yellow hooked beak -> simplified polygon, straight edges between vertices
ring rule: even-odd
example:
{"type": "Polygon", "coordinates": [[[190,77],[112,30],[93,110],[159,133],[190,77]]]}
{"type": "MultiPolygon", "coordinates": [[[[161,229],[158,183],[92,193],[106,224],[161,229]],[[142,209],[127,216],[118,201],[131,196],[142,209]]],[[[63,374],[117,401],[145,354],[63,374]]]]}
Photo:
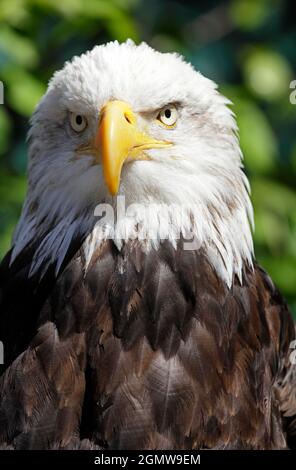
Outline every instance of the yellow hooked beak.
{"type": "Polygon", "coordinates": [[[107,103],[102,110],[99,128],[95,140],[95,147],[100,150],[102,157],[103,170],[105,182],[111,195],[116,195],[119,189],[121,170],[126,158],[140,160],[147,159],[143,153],[145,149],[160,148],[170,146],[170,142],[155,140],[137,128],[137,117],[128,104],[122,101],[115,100],[107,103]]]}

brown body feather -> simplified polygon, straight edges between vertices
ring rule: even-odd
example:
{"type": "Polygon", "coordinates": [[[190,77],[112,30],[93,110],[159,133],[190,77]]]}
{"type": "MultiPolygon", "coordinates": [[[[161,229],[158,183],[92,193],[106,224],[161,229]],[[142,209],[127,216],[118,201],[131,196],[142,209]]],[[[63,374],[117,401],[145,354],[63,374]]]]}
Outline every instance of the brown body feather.
{"type": "Polygon", "coordinates": [[[230,289],[218,277],[202,252],[173,249],[169,243],[162,243],[159,249],[145,254],[137,243],[129,242],[120,253],[111,241],[107,241],[94,253],[88,271],[84,271],[85,261],[79,249],[57,280],[49,274],[44,284],[27,287],[25,266],[9,268],[7,260],[2,267],[1,334],[6,353],[6,370],[0,378],[0,446],[19,449],[96,448],[121,449],[194,449],[198,448],[265,449],[284,448],[295,441],[296,391],[296,375],[288,360],[290,343],[295,337],[293,322],[284,302],[268,277],[258,266],[244,272],[242,285],[235,279],[230,289]],[[16,287],[21,284],[27,298],[6,299],[16,287]]]}

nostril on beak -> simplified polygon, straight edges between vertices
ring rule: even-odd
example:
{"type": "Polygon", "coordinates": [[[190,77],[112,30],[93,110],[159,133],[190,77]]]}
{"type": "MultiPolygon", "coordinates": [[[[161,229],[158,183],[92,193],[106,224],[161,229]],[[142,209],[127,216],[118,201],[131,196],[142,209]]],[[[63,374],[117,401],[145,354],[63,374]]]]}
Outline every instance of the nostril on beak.
{"type": "Polygon", "coordinates": [[[130,124],[132,124],[132,122],[130,116],[129,117],[128,113],[124,113],[125,120],[130,124]]]}

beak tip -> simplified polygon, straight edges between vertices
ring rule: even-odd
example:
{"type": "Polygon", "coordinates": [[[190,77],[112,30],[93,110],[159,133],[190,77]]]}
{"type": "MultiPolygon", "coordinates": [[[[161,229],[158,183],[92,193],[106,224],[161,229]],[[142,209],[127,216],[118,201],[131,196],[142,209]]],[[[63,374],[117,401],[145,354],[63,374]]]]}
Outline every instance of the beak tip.
{"type": "Polygon", "coordinates": [[[118,191],[118,184],[116,184],[113,182],[112,182],[107,185],[109,192],[112,197],[117,195],[118,191]]]}

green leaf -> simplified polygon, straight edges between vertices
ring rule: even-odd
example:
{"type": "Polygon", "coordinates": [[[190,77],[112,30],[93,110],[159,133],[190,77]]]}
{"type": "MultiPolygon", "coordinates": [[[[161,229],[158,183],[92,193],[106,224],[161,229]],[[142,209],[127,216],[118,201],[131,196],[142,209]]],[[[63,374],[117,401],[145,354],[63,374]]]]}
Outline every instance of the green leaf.
{"type": "Polygon", "coordinates": [[[289,255],[296,258],[296,192],[289,188],[274,181],[256,177],[251,179],[252,199],[255,215],[255,230],[254,239],[257,244],[268,249],[270,253],[276,256],[289,255]]]}
{"type": "Polygon", "coordinates": [[[15,26],[23,24],[27,19],[29,15],[27,10],[28,4],[27,0],[1,0],[0,21],[11,24],[11,25],[15,26]]]}
{"type": "Polygon", "coordinates": [[[120,9],[116,2],[111,2],[107,0],[102,0],[99,2],[95,0],[89,0],[86,9],[82,13],[82,14],[91,18],[91,19],[96,18],[103,20],[105,20],[105,25],[109,31],[112,37],[120,41],[125,41],[128,37],[137,41],[139,37],[135,24],[132,18],[121,8],[120,9]]]}
{"type": "Polygon", "coordinates": [[[252,173],[265,174],[270,172],[274,169],[278,153],[278,149],[277,140],[266,116],[256,104],[237,88],[224,86],[222,89],[223,94],[229,98],[234,103],[232,108],[236,116],[239,129],[240,144],[243,152],[246,166],[252,173]]]}
{"type": "Polygon", "coordinates": [[[269,16],[271,8],[270,4],[270,0],[232,0],[230,7],[230,15],[232,20],[235,25],[244,30],[251,30],[257,28],[263,24],[269,16]]]}
{"type": "Polygon", "coordinates": [[[0,177],[0,197],[1,205],[5,204],[8,205],[21,206],[24,200],[25,195],[27,186],[27,181],[25,176],[17,176],[11,175],[1,170],[0,177]]]}
{"type": "Polygon", "coordinates": [[[21,176],[16,177],[4,172],[0,172],[0,199],[1,203],[0,210],[0,258],[5,255],[10,246],[12,234],[19,217],[24,199],[27,185],[26,178],[21,176]]]}
{"type": "Polygon", "coordinates": [[[286,216],[296,212],[296,191],[291,189],[276,181],[260,177],[256,177],[251,179],[252,191],[252,195],[253,199],[259,201],[261,205],[276,212],[286,216]]]}
{"type": "Polygon", "coordinates": [[[263,267],[268,272],[279,289],[287,295],[291,295],[295,294],[296,276],[296,259],[288,256],[287,257],[263,256],[258,257],[259,262],[263,267]]]}
{"type": "Polygon", "coordinates": [[[291,160],[293,168],[296,174],[296,141],[293,143],[291,155],[291,160]]]}
{"type": "Polygon", "coordinates": [[[293,77],[291,68],[287,60],[281,55],[274,51],[262,48],[254,47],[247,52],[243,62],[243,70],[246,83],[251,92],[255,95],[267,101],[274,101],[282,99],[289,99],[290,91],[289,85],[293,77]]]}
{"type": "Polygon", "coordinates": [[[46,90],[46,86],[33,75],[18,67],[9,66],[5,68],[2,72],[4,79],[4,83],[7,84],[6,89],[5,98],[11,107],[18,113],[26,116],[30,116],[38,102],[46,90]]]}
{"type": "Polygon", "coordinates": [[[1,24],[0,33],[0,52],[4,53],[8,59],[7,60],[11,63],[28,68],[35,67],[39,60],[39,56],[38,51],[34,43],[27,37],[19,34],[8,26],[1,24]]]}
{"type": "Polygon", "coordinates": [[[81,0],[62,0],[64,1],[56,0],[31,0],[31,4],[38,7],[42,10],[47,11],[53,11],[63,16],[68,17],[74,16],[82,13],[84,3],[84,8],[87,8],[87,4],[81,0]]]}
{"type": "Polygon", "coordinates": [[[0,154],[4,154],[8,148],[11,135],[11,130],[12,126],[10,117],[2,104],[0,107],[0,154]]]}
{"type": "MultiPolygon", "coordinates": [[[[11,241],[16,222],[16,220],[8,222],[4,225],[1,222],[0,237],[0,261],[5,255],[9,249],[11,245],[11,241]]],[[[0,220],[1,218],[1,213],[0,215],[0,220]]]]}

